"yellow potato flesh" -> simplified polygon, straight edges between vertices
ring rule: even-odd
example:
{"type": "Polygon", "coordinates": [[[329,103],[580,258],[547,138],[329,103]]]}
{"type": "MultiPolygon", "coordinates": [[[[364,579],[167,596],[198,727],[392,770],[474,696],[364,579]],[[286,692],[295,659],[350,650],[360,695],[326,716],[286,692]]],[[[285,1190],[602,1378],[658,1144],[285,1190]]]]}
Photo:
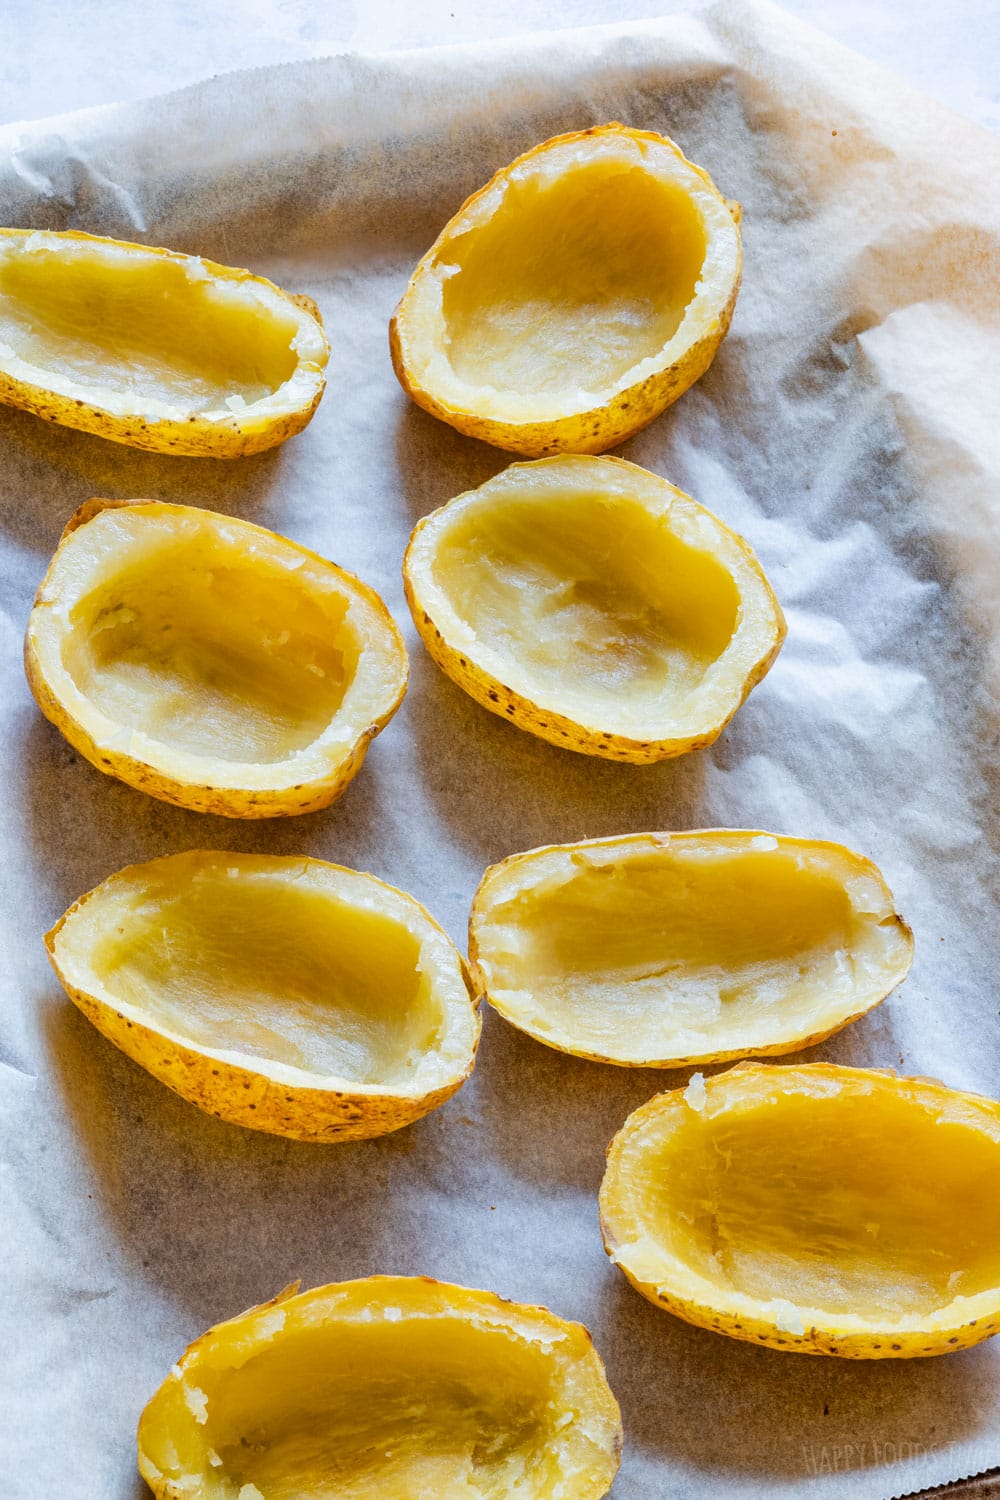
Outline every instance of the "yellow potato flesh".
{"type": "Polygon", "coordinates": [[[376,1277],[280,1299],[213,1328],[190,1347],[142,1412],[138,1435],[140,1470],[158,1497],[196,1496],[201,1500],[479,1500],[507,1500],[515,1493],[527,1500],[597,1500],[607,1493],[619,1463],[621,1416],[586,1330],[539,1308],[507,1303],[490,1293],[436,1283],[421,1277],[376,1277]]]}
{"type": "Polygon", "coordinates": [[[290,346],[299,331],[294,316],[281,314],[274,304],[258,309],[239,285],[222,284],[191,274],[191,262],[94,248],[64,251],[40,247],[29,250],[21,240],[0,253],[0,346],[41,372],[67,378],[83,398],[102,403],[102,392],[127,393],[132,410],[140,411],[149,399],[180,415],[248,406],[274,393],[294,372],[298,358],[290,346]]]}
{"type": "Polygon", "coordinates": [[[641,503],[593,491],[548,488],[533,496],[505,495],[497,504],[470,509],[444,532],[433,561],[433,579],[455,613],[480,641],[517,666],[536,701],[623,735],[672,711],[682,716],[686,700],[730,642],[736,622],[740,596],[729,572],[709,553],[686,544],[641,503]]]}
{"type": "Polygon", "coordinates": [[[558,1460],[548,1444],[549,1365],[530,1346],[458,1320],[434,1320],[432,1336],[421,1320],[305,1332],[275,1342],[240,1370],[227,1372],[216,1393],[203,1367],[197,1377],[208,1399],[205,1436],[222,1461],[221,1469],[236,1489],[253,1483],[268,1500],[293,1500],[307,1496],[325,1500],[409,1500],[424,1494],[451,1500],[503,1500],[523,1485],[529,1494],[545,1494],[558,1472],[558,1460]]]}
{"type": "Polygon", "coordinates": [[[831,1315],[852,1314],[881,1327],[904,1315],[928,1315],[960,1296],[970,1297],[1000,1285],[1000,1152],[997,1141],[962,1123],[939,1119],[935,1111],[917,1108],[888,1089],[858,1097],[783,1094],[778,1084],[765,1098],[718,1114],[690,1109],[661,1132],[651,1129],[646,1150],[630,1153],[632,1212],[650,1239],[698,1275],[722,1289],[765,1301],[775,1299],[831,1315]]]}
{"type": "Polygon", "coordinates": [[[444,283],[443,308],[449,364],[468,386],[565,399],[572,388],[601,393],[646,359],[656,357],[676,332],[696,289],[707,249],[704,224],[688,192],[631,162],[608,157],[549,175],[542,171],[511,177],[501,210],[473,233],[447,241],[441,255],[458,270],[444,283]]]}
{"type": "Polygon", "coordinates": [[[277,763],[316,740],[335,715],[357,667],[360,643],[345,621],[347,597],[331,593],[308,595],[287,568],[272,564],[258,551],[250,567],[241,562],[238,546],[223,547],[203,533],[164,544],[99,584],[75,605],[62,648],[62,663],[80,692],[114,723],[144,731],[153,738],[189,752],[231,762],[277,763]]]}
{"type": "Polygon", "coordinates": [[[114,893],[105,912],[96,907],[99,930],[87,938],[87,966],[113,1003],[125,1003],[151,1027],[198,1049],[215,1049],[362,1084],[408,1084],[415,1066],[434,1048],[446,1024],[441,1002],[432,992],[430,972],[421,965],[421,939],[393,915],[344,902],[289,877],[283,868],[275,877],[246,871],[236,881],[221,855],[192,882],[178,883],[168,869],[160,879],[114,893]]]}

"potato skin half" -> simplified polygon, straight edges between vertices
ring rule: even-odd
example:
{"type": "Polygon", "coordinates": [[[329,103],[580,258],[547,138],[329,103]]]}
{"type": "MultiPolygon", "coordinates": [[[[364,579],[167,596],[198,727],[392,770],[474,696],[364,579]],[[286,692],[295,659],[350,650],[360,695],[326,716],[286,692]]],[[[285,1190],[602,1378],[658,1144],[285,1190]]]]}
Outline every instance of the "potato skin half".
{"type": "Polygon", "coordinates": [[[425,274],[454,222],[505,178],[515,165],[523,164],[551,148],[596,137],[619,134],[657,145],[667,144],[716,192],[709,174],[686,159],[675,143],[653,132],[636,130],[614,122],[550,138],[500,169],[483,187],[470,195],[455,213],[417,266],[389,323],[389,348],[393,369],[403,389],[418,406],[467,436],[532,459],[564,453],[601,454],[634,436],[662,413],[706,373],[731,325],[742,277],[742,210],[738,203],[725,199],[738,234],[739,254],[736,275],[727,301],[706,330],[673,364],[624,389],[605,404],[562,417],[532,422],[512,423],[470,412],[439,401],[410,374],[405,349],[407,338],[407,291],[425,274]]]}
{"type": "MultiPolygon", "coordinates": [[[[195,784],[169,775],[123,751],[98,746],[86,729],[51,691],[40,664],[32,636],[30,619],[24,642],[24,667],[27,680],[40,711],[78,752],[98,770],[166,803],[189,810],[232,818],[255,819],[295,816],[320,810],[337,801],[360,770],[372,740],[385,728],[400,706],[408,685],[408,662],[399,630],[378,594],[354,575],[347,574],[352,588],[376,606],[384,624],[391,631],[403,655],[404,667],[400,688],[389,708],[360,734],[349,755],[324,778],[286,788],[232,788],[195,784]]],[[[43,597],[59,550],[68,537],[103,511],[151,503],[136,499],[108,499],[96,497],[84,502],[69,520],[36,595],[35,608],[43,597]]],[[[336,565],[285,537],[279,540],[344,575],[336,565]]],[[[251,529],[269,537],[277,535],[255,525],[251,529]]]]}
{"type": "MultiPolygon", "coordinates": [[[[950,1326],[925,1330],[838,1331],[834,1314],[828,1327],[810,1325],[801,1334],[778,1328],[774,1322],[743,1314],[738,1316],[638,1278],[616,1257],[619,1246],[609,1209],[609,1176],[626,1136],[656,1114],[670,1094],[660,1094],[633,1112],[606,1149],[608,1168],[599,1195],[600,1228],[606,1255],[637,1291],[652,1304],[699,1328],[783,1352],[832,1356],[856,1360],[925,1358],[967,1349],[1000,1332],[1000,1287],[988,1315],[950,1326]]],[[[844,1069],[830,1063],[807,1063],[795,1069],[835,1082],[844,1071],[874,1078],[886,1076],[878,1070],[844,1069]]],[[[899,1083],[913,1086],[922,1094],[953,1095],[957,1092],[931,1079],[899,1079],[899,1083]]],[[[720,1077],[734,1074],[779,1072],[775,1064],[743,1063],[720,1077]]],[[[999,1107],[991,1100],[968,1094],[959,1096],[975,1105],[999,1107]]]]}
{"type": "MultiPolygon", "coordinates": [[[[81,398],[69,397],[0,372],[0,402],[54,423],[135,448],[176,456],[230,459],[250,456],[274,448],[304,429],[313,417],[326,387],[322,378],[311,402],[298,410],[264,419],[242,429],[235,417],[212,422],[191,414],[186,420],[147,419],[137,412],[121,417],[81,398]]],[[[202,259],[203,268],[215,279],[260,284],[309,313],[320,329],[327,358],[331,350],[317,303],[304,294],[290,294],[267,279],[247,271],[202,259]]],[[[166,248],[147,246],[74,231],[64,231],[62,239],[97,244],[110,244],[164,260],[187,261],[192,257],[166,248]]]]}
{"type": "MultiPolygon", "coordinates": [[[[66,920],[89,899],[89,892],[69,908],[44,938],[49,960],[69,998],[96,1028],[123,1053],[183,1099],[224,1122],[300,1141],[321,1144],[369,1139],[394,1132],[422,1118],[448,1100],[467,1081],[475,1065],[481,1029],[480,1000],[470,971],[463,958],[462,972],[476,1016],[476,1037],[469,1063],[461,1076],[419,1097],[299,1087],[280,1083],[252,1070],[207,1055],[127,1017],[121,1011],[71,984],[60,970],[54,955],[55,941],[66,920]]],[[[439,926],[422,905],[419,909],[432,925],[439,926]]]]}
{"type": "MultiPolygon", "coordinates": [[[[557,1348],[552,1379],[558,1397],[565,1381],[574,1404],[569,1440],[562,1437],[566,1424],[556,1428],[554,1401],[545,1419],[553,1423],[546,1446],[570,1447],[571,1476],[558,1485],[560,1494],[591,1500],[607,1495],[620,1465],[623,1443],[621,1409],[608,1383],[606,1368],[585,1325],[557,1316],[545,1306],[514,1302],[493,1292],[442,1281],[428,1275],[374,1275],[301,1291],[297,1279],[272,1298],[212,1326],[189,1344],[142,1410],[136,1434],[139,1473],[158,1500],[189,1500],[200,1491],[203,1458],[188,1456],[183,1477],[169,1478],[160,1466],[166,1449],[175,1475],[180,1465],[175,1458],[196,1415],[175,1400],[185,1387],[203,1381],[205,1367],[214,1374],[240,1368],[277,1340],[300,1335],[305,1326],[316,1336],[341,1322],[355,1324],[361,1315],[369,1322],[391,1312],[394,1324],[416,1316],[432,1331],[440,1319],[446,1326],[462,1323],[537,1347],[544,1362],[547,1341],[557,1348]],[[266,1315],[277,1307],[287,1312],[277,1328],[266,1315]],[[577,1427],[583,1432],[583,1445],[574,1437],[577,1427]]],[[[356,1366],[361,1380],[375,1367],[362,1357],[356,1366]]],[[[363,1493],[381,1494],[377,1474],[363,1493]]],[[[429,1497],[433,1492],[421,1484],[420,1495],[429,1497]]],[[[528,1500],[537,1492],[528,1479],[528,1500]]],[[[391,1496],[404,1493],[394,1484],[391,1496]]],[[[209,1448],[208,1464],[216,1459],[209,1448]]]]}
{"type": "MultiPolygon", "coordinates": [[[[716,724],[702,734],[666,739],[637,740],[591,727],[540,706],[490,674],[463,653],[449,645],[417,596],[410,561],[413,547],[424,528],[438,512],[434,511],[421,519],[414,528],[403,561],[404,593],[416,628],[429,655],[442,671],[484,709],[553,745],[595,757],[635,765],[649,765],[704,748],[714,743],[776,661],[787,635],[787,624],[774,591],[746,541],[714,515],[713,522],[740,548],[766,593],[774,621],[771,647],[746,676],[739,698],[716,724]]],[[[636,467],[624,460],[613,457],[603,460],[627,469],[636,467]]]]}
{"type": "MultiPolygon", "coordinates": [[[[815,1046],[841,1031],[882,1004],[904,980],[905,975],[898,976],[876,1002],[862,1006],[834,1024],[803,1036],[796,1035],[775,1043],[684,1057],[630,1059],[614,1058],[571,1044],[565,1039],[542,1038],[526,1028],[520,1018],[490,995],[485,973],[480,965],[478,927],[483,897],[499,871],[530,864],[536,856],[565,849],[573,850],[588,842],[596,844],[662,838],[668,841],[677,837],[676,833],[664,831],[651,834],[638,833],[621,840],[596,840],[564,845],[546,845],[511,855],[486,869],[473,896],[468,929],[468,951],[470,967],[478,991],[506,1022],[541,1044],[568,1055],[620,1068],[686,1068],[735,1062],[749,1057],[775,1057],[815,1046]]],[[[748,839],[775,836],[763,830],[686,829],[680,837],[694,839],[715,834],[738,832],[748,839]]],[[[894,920],[912,948],[913,931],[903,916],[895,911],[894,920]]],[[[854,855],[860,867],[881,881],[883,877],[873,862],[859,855],[854,855]]],[[[818,840],[793,840],[785,836],[785,844],[795,842],[808,847],[842,847],[818,840]]]]}

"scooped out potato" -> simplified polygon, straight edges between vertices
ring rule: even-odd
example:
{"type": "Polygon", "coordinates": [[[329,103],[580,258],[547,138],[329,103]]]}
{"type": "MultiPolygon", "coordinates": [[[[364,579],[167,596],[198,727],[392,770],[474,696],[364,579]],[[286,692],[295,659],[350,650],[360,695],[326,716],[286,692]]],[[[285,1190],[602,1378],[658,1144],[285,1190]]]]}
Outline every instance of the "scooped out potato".
{"type": "Polygon", "coordinates": [[[308,858],[191,851],[123,869],[76,902],[45,938],[51,961],[70,998],[113,1044],[192,1104],[228,1122],[302,1140],[324,1142],[382,1135],[419,1119],[455,1093],[473,1069],[480,1027],[476,999],[462,958],[440,927],[415,899],[369,875],[308,858]]]}
{"type": "Polygon", "coordinates": [[[97,501],[84,505],[69,524],[37,594],[27,627],[25,658],[28,681],[42,711],[94,766],[141,790],[185,808],[247,819],[288,815],[324,808],[342,793],[362,764],[370,742],[395,713],[406,689],[407,658],[400,634],[376,591],[320,556],[261,527],[192,507],[148,501],[97,501]]]}
{"type": "Polygon", "coordinates": [[[706,372],[731,322],[742,269],[740,210],[721,196],[705,171],[694,166],[667,137],[615,123],[554,138],[537,146],[501,170],[460,208],[416,267],[390,325],[390,348],[397,377],[414,402],[465,434],[533,458],[558,452],[600,453],[628,438],[665,409],[706,372]]]}
{"type": "Polygon", "coordinates": [[[620,1412],[586,1330],[541,1308],[503,1301],[494,1294],[416,1277],[375,1276],[294,1295],[295,1287],[276,1299],[213,1328],[191,1345],[145,1408],[138,1429],[139,1469],[158,1500],[445,1500],[598,1500],[607,1493],[620,1461],[620,1412]]]}
{"type": "Polygon", "coordinates": [[[674,833],[644,833],[544,847],[512,856],[486,871],[473,902],[468,950],[478,982],[495,1008],[516,1027],[557,1050],[619,1065],[672,1067],[789,1051],[819,1042],[880,1003],[905,976],[912,960],[912,938],[877,867],[841,845],[751,831],[719,829],[674,833]]]}
{"type": "Polygon", "coordinates": [[[658,475],[613,458],[564,456],[513,466],[419,521],[403,561],[407,599],[418,631],[435,662],[482,706],[555,745],[608,759],[643,764],[685,753],[713,742],[776,659],[785,635],[784,615],[750,546],[710,512],[658,475]]]}
{"type": "Polygon", "coordinates": [[[308,298],[291,296],[266,279],[195,256],[77,233],[0,229],[0,400],[62,424],[132,446],[170,454],[234,458],[277,446],[308,424],[322,395],[329,348],[317,307],[308,298]]]}
{"type": "Polygon", "coordinates": [[[1000,1104],[923,1079],[820,1063],[795,1067],[746,1064],[657,1097],[631,1115],[611,1145],[599,1200],[606,1252],[641,1293],[658,1306],[706,1329],[785,1351],[868,1359],[931,1356],[973,1345],[1000,1329],[1000,1104]]]}

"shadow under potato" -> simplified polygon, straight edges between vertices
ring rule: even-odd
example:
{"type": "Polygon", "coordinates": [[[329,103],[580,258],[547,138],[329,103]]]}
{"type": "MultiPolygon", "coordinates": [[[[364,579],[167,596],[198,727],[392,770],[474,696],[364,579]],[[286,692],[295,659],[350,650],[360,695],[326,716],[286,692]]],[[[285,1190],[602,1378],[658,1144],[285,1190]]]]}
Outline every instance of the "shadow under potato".
{"type": "Polygon", "coordinates": [[[47,556],[54,550],[62,529],[79,506],[94,496],[122,499],[147,499],[205,507],[267,526],[274,491],[287,482],[294,465],[288,444],[251,457],[232,460],[181,457],[141,450],[44,420],[21,410],[0,405],[0,438],[5,456],[0,486],[0,526],[16,541],[47,556]]]}
{"type": "MultiPolygon", "coordinates": [[[[914,1457],[977,1432],[981,1390],[991,1364],[984,1346],[935,1358],[858,1361],[769,1350],[694,1327],[646,1302],[616,1270],[603,1285],[599,1314],[591,1331],[605,1363],[611,1388],[621,1393],[626,1439],[622,1478],[629,1479],[629,1451],[668,1455],[673,1462],[716,1474],[720,1495],[726,1494],[727,1477],[742,1484],[750,1474],[802,1483],[837,1457],[838,1470],[879,1469],[889,1444],[914,1457]],[[856,1414],[845,1419],[844,1410],[856,1412],[860,1403],[871,1413],[870,1429],[858,1431],[856,1414]]],[[[646,1491],[634,1489],[628,1492],[646,1500],[646,1491]]]]}
{"type": "Polygon", "coordinates": [[[90,765],[36,709],[25,714],[21,751],[14,759],[17,802],[28,822],[36,880],[47,890],[48,906],[43,918],[50,926],[69,905],[108,876],[127,865],[194,848],[286,855],[308,854],[352,867],[367,868],[384,815],[387,767],[377,739],[359,773],[340,799],[325,810],[295,817],[257,820],[233,819],[180,809],[132,788],[90,765]]]}
{"type": "Polygon", "coordinates": [[[422,732],[415,742],[423,784],[456,842],[478,857],[483,866],[514,853],[541,845],[636,831],[674,829],[695,826],[709,816],[704,800],[704,750],[642,768],[557,748],[482,708],[438,669],[420,646],[411,656],[411,711],[436,732],[422,732]]]}
{"type": "Polygon", "coordinates": [[[405,1247],[420,1237],[421,1197],[447,1197],[455,1135],[464,1108],[460,1095],[417,1125],[371,1141],[320,1146],[302,1143],[227,1124],[193,1107],[116,1050],[53,986],[53,997],[44,1007],[44,1027],[52,1076],[93,1188],[133,1274],[152,1283],[183,1311],[192,1337],[214,1323],[270,1297],[295,1278],[309,1286],[378,1273],[449,1275],[446,1246],[458,1233],[462,1204],[455,1199],[453,1218],[428,1239],[428,1256],[417,1265],[405,1247]]]}

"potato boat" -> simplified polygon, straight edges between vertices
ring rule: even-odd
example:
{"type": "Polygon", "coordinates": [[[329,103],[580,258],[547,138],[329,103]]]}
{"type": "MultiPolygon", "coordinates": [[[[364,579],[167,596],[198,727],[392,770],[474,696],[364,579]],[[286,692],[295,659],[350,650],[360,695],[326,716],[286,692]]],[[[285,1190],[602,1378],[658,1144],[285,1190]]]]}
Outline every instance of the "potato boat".
{"type": "Polygon", "coordinates": [[[468,972],[457,949],[418,901],[371,876],[310,858],[191,851],[123,869],[76,902],[45,938],[50,959],[69,997],[106,1037],[159,1080],[199,1108],[229,1122],[301,1140],[323,1142],[379,1136],[413,1122],[444,1102],[463,1084],[474,1064],[480,1025],[468,972]]]}
{"type": "Polygon", "coordinates": [[[612,1143],[599,1201],[606,1251],[632,1284],[654,1304],[706,1329],[781,1350],[867,1359],[930,1356],[973,1345],[1000,1329],[1000,1104],[923,1079],[824,1064],[789,1066],[745,1064],[708,1079],[696,1073],[687,1088],[660,1095],[632,1114],[612,1143]]]}
{"type": "Polygon", "coordinates": [[[192,507],[148,501],[122,502],[95,500],[82,507],[69,523],[37,595],[27,628],[25,656],[27,678],[41,710],[94,766],[143,791],[181,807],[245,819],[290,815],[324,808],[341,794],[361,766],[370,742],[396,711],[406,688],[407,658],[400,634],[377,593],[356,578],[305,548],[258,526],[192,507]]]}
{"type": "Polygon", "coordinates": [[[375,1276],[294,1295],[294,1286],[281,1297],[212,1328],[189,1347],[142,1413],[138,1431],[139,1470],[158,1500],[330,1500],[419,1500],[495,1500],[516,1494],[528,1500],[597,1500],[608,1492],[620,1460],[620,1412],[586,1330],[539,1307],[509,1303],[490,1293],[415,1277],[375,1276]]]}
{"type": "Polygon", "coordinates": [[[323,393],[329,349],[317,306],[308,298],[289,295],[266,279],[195,256],[77,233],[4,229],[0,231],[0,401],[61,424],[132,446],[170,454],[230,458],[256,453],[279,444],[307,425],[323,393]]]}
{"type": "Polygon", "coordinates": [[[435,662],[482,706],[550,743],[606,759],[643,765],[712,743],[774,662],[785,636],[785,618],[751,547],[705,508],[658,476],[619,459],[563,456],[510,467],[477,489],[461,495],[417,523],[404,558],[405,593],[418,631],[435,662]]]}
{"type": "Polygon", "coordinates": [[[625,440],[651,421],[706,372],[730,324],[742,273],[740,210],[721,196],[708,175],[666,137],[614,123],[544,141],[500,171],[459,209],[416,268],[390,324],[390,349],[397,377],[416,404],[468,435],[533,458],[558,452],[599,453],[625,440]]]}
{"type": "Polygon", "coordinates": [[[713,829],[678,833],[644,833],[544,847],[513,856],[487,870],[473,900],[468,951],[477,983],[504,1019],[550,1047],[587,1058],[627,1066],[673,1067],[791,1051],[820,1041],[880,1003],[908,973],[913,939],[879,870],[870,861],[838,844],[744,830],[713,829]]]}

